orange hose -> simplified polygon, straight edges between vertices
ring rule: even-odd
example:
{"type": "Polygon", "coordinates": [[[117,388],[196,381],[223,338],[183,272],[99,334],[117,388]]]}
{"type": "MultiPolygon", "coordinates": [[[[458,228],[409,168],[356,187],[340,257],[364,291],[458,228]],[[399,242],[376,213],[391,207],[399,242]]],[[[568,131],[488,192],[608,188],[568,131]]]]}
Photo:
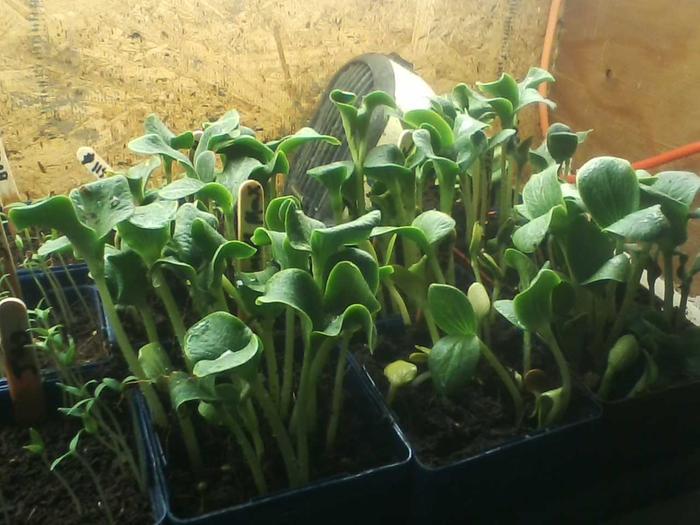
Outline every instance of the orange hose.
{"type": "Polygon", "coordinates": [[[636,169],[646,169],[653,168],[666,163],[700,153],[700,142],[694,142],[672,150],[633,163],[633,167],[636,169]]]}
{"type": "MultiPolygon", "coordinates": [[[[557,24],[561,7],[561,0],[552,0],[550,7],[548,20],[545,35],[541,60],[540,67],[548,71],[551,65],[551,61],[557,24]]],[[[549,127],[549,107],[545,104],[539,104],[540,127],[544,138],[549,127]]],[[[548,82],[544,82],[538,87],[540,94],[547,99],[548,93],[548,82]]]]}

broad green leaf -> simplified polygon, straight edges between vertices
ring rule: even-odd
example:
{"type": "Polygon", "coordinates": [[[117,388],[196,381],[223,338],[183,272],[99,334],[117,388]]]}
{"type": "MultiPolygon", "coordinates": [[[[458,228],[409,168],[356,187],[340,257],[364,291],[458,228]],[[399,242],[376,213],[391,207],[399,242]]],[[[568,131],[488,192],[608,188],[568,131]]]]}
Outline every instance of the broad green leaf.
{"type": "Polygon", "coordinates": [[[528,330],[535,332],[550,324],[554,314],[555,294],[558,287],[569,285],[555,272],[548,269],[542,269],[535,278],[527,289],[516,295],[513,301],[514,310],[520,323],[528,330]]]}
{"type": "Polygon", "coordinates": [[[172,238],[171,245],[172,249],[182,261],[195,266],[199,266],[202,256],[200,248],[193,242],[192,235],[192,226],[195,220],[199,218],[207,222],[211,227],[215,228],[219,225],[216,217],[209,213],[201,211],[193,204],[189,203],[185,203],[178,210],[175,219],[175,226],[172,238]]]}
{"type": "Polygon", "coordinates": [[[186,131],[170,139],[170,146],[177,150],[184,149],[189,150],[193,146],[195,141],[194,134],[190,131],[186,131]]]}
{"type": "Polygon", "coordinates": [[[274,199],[268,203],[265,214],[265,224],[268,229],[279,232],[285,232],[285,225],[288,213],[290,208],[296,210],[301,209],[301,203],[295,196],[282,196],[274,199]]]}
{"type": "Polygon", "coordinates": [[[221,173],[217,174],[216,181],[228,189],[233,196],[237,196],[241,185],[246,181],[250,179],[253,172],[262,166],[261,162],[254,158],[246,157],[228,158],[221,173]]]}
{"type": "Polygon", "coordinates": [[[585,281],[600,269],[602,265],[613,257],[614,244],[609,236],[605,234],[595,222],[591,221],[583,214],[579,214],[572,219],[566,230],[566,235],[562,235],[563,245],[567,253],[569,263],[577,281],[585,281]]]}
{"type": "Polygon", "coordinates": [[[65,235],[57,238],[47,240],[41,245],[37,251],[37,254],[42,257],[47,257],[55,253],[66,254],[72,249],[72,245],[69,239],[65,235]]]}
{"type": "Polygon", "coordinates": [[[513,242],[516,248],[521,251],[527,253],[531,253],[535,251],[550,230],[552,225],[565,222],[567,215],[565,205],[558,205],[553,208],[547,213],[532,220],[517,229],[512,236],[513,242]]]}
{"type": "Polygon", "coordinates": [[[287,210],[287,214],[285,222],[285,231],[290,242],[293,247],[298,250],[312,252],[311,237],[314,232],[325,228],[325,224],[303,213],[303,211],[289,207],[287,210]]]}
{"type": "Polygon", "coordinates": [[[193,365],[193,374],[198,377],[205,377],[211,375],[225,373],[235,373],[246,379],[251,379],[255,375],[261,348],[261,344],[258,338],[240,319],[226,312],[214,312],[193,325],[187,332],[185,337],[184,350],[186,356],[193,365]]]}
{"type": "Polygon", "coordinates": [[[344,334],[349,335],[359,331],[364,332],[367,338],[367,346],[372,353],[376,345],[377,332],[373,317],[369,310],[364,306],[360,304],[352,304],[337,316],[332,317],[329,323],[322,331],[314,332],[314,335],[319,336],[336,338],[344,334]]]}
{"type": "MultiPolygon", "coordinates": [[[[373,210],[352,221],[327,228],[319,228],[311,231],[309,237],[309,244],[315,261],[322,266],[318,269],[322,272],[329,257],[341,248],[348,245],[356,245],[368,239],[372,231],[381,221],[381,213],[377,210],[373,210]]],[[[293,239],[288,229],[288,234],[293,246],[298,249],[293,239]]]]}
{"type": "Polygon", "coordinates": [[[171,131],[155,113],[151,113],[146,118],[144,122],[144,127],[146,134],[154,134],[158,135],[169,145],[176,135],[171,131]]]}
{"type": "Polygon", "coordinates": [[[523,189],[523,200],[530,218],[535,218],[540,217],[548,213],[553,208],[564,204],[561,186],[557,174],[558,167],[554,165],[539,173],[532,175],[530,179],[525,185],[523,189]]]}
{"type": "Polygon", "coordinates": [[[605,228],[605,231],[612,233],[631,242],[652,242],[657,240],[669,229],[669,222],[662,212],[660,204],[651,207],[642,209],[629,214],[605,228]]]}
{"type": "Polygon", "coordinates": [[[456,223],[452,217],[442,212],[434,210],[424,212],[414,219],[411,226],[401,226],[397,227],[389,226],[383,226],[374,228],[371,235],[374,237],[390,234],[397,234],[406,237],[419,246],[424,253],[431,253],[435,246],[450,236],[455,230],[456,223]]]}
{"type": "Polygon", "coordinates": [[[669,234],[673,245],[683,244],[687,239],[687,225],[691,212],[690,208],[700,188],[700,177],[691,172],[663,172],[650,179],[653,184],[640,186],[642,193],[642,206],[659,204],[670,225],[669,234]]]}
{"type": "Polygon", "coordinates": [[[351,177],[353,173],[353,165],[352,161],[339,161],[313,168],[307,171],[308,175],[318,181],[326,189],[333,204],[342,210],[343,203],[342,190],[343,186],[351,177]]]}
{"type": "Polygon", "coordinates": [[[211,151],[203,151],[200,155],[196,157],[195,164],[195,169],[198,179],[204,182],[211,182],[215,180],[216,157],[215,153],[211,151]]]}
{"type": "Polygon", "coordinates": [[[630,269],[630,263],[629,258],[625,253],[614,256],[608,260],[588,278],[581,283],[586,285],[604,281],[608,281],[627,282],[630,269]]]}
{"type": "Polygon", "coordinates": [[[159,343],[150,343],[143,346],[139,349],[138,357],[139,363],[142,367],[147,378],[153,381],[156,381],[168,375],[172,370],[172,364],[167,354],[159,343]]]}
{"type": "Polygon", "coordinates": [[[208,125],[205,129],[195,151],[194,158],[196,162],[201,154],[208,150],[215,152],[222,147],[231,143],[239,134],[238,130],[240,122],[239,114],[234,109],[226,113],[218,120],[208,125]]]}
{"type": "Polygon", "coordinates": [[[477,333],[478,326],[477,317],[469,300],[465,294],[453,286],[434,283],[430,285],[428,292],[428,305],[438,327],[449,335],[469,336],[477,333]]]}
{"type": "Polygon", "coordinates": [[[689,208],[700,190],[700,177],[696,174],[691,172],[677,171],[668,171],[660,173],[653,177],[654,183],[650,186],[645,186],[644,189],[649,190],[653,193],[660,193],[685,205],[689,208]]]}
{"type": "Polygon", "coordinates": [[[141,256],[149,267],[161,256],[162,251],[171,238],[171,225],[177,210],[177,201],[156,201],[148,205],[135,208],[133,215],[127,220],[118,224],[118,230],[122,238],[127,245],[141,256]]]}
{"type": "Polygon", "coordinates": [[[279,304],[293,308],[299,315],[305,328],[305,333],[310,333],[313,328],[319,325],[323,316],[321,291],[311,275],[307,271],[293,268],[283,270],[273,275],[266,284],[264,294],[256,300],[256,304],[279,304]]]}
{"type": "Polygon", "coordinates": [[[146,188],[151,176],[154,172],[161,164],[161,158],[158,156],[153,156],[147,160],[129,168],[125,174],[133,196],[137,204],[141,204],[145,197],[146,188]]]}
{"type": "Polygon", "coordinates": [[[595,221],[604,229],[639,209],[640,193],[639,184],[635,173],[630,164],[625,160],[613,157],[598,157],[588,161],[577,171],[577,187],[582,200],[595,221]]]}
{"type": "Polygon", "coordinates": [[[495,310],[500,314],[513,325],[522,330],[525,330],[525,326],[521,323],[515,311],[515,308],[513,300],[496,300],[493,305],[495,310]]]}
{"type": "Polygon", "coordinates": [[[453,395],[473,380],[476,374],[480,355],[480,341],[476,335],[449,335],[440,339],[432,348],[428,358],[428,364],[434,386],[439,393],[445,395],[453,395]]]}
{"type": "Polygon", "coordinates": [[[128,142],[128,148],[133,152],[144,155],[160,155],[169,159],[179,162],[188,169],[191,174],[195,170],[188,157],[179,151],[171,147],[160,135],[154,134],[148,134],[128,142]]]}
{"type": "Polygon", "coordinates": [[[529,257],[522,252],[512,248],[507,248],[504,253],[504,261],[506,265],[516,270],[519,276],[520,288],[524,289],[528,287],[531,281],[535,276],[538,270],[537,267],[530,257],[529,257]]]}
{"type": "Polygon", "coordinates": [[[198,179],[190,177],[184,177],[174,181],[158,190],[158,195],[161,199],[168,200],[179,200],[195,194],[206,184],[198,179]]]}
{"type": "Polygon", "coordinates": [[[135,209],[128,183],[125,177],[118,175],[87,184],[71,191],[69,197],[75,208],[78,219],[85,225],[95,231],[96,235],[101,238],[110,233],[117,224],[131,217],[135,209]]]}
{"type": "Polygon", "coordinates": [[[378,312],[381,306],[375,296],[375,292],[371,289],[359,268],[350,261],[341,261],[334,266],[329,275],[326,284],[323,299],[323,310],[328,314],[337,315],[350,306],[356,304],[362,305],[373,314],[378,312]]]}
{"type": "Polygon", "coordinates": [[[432,110],[424,109],[414,109],[406,112],[403,116],[403,121],[407,123],[410,127],[416,129],[421,128],[423,124],[429,124],[432,128],[436,130],[440,139],[440,143],[441,147],[448,147],[452,145],[454,141],[454,134],[448,122],[443,119],[439,114],[432,110]]]}
{"type": "Polygon", "coordinates": [[[216,394],[213,390],[213,382],[209,382],[197,377],[191,376],[181,371],[175,371],[169,377],[168,389],[171,401],[171,406],[177,411],[181,410],[185,404],[195,402],[213,402],[217,400],[216,394]]]}
{"type": "Polygon", "coordinates": [[[205,201],[213,201],[223,212],[225,214],[232,216],[236,199],[224,185],[216,182],[211,182],[204,185],[197,194],[199,198],[205,201]]]}
{"type": "Polygon", "coordinates": [[[271,149],[282,152],[288,155],[292,154],[297,148],[307,143],[315,141],[320,141],[335,146],[340,145],[340,141],[336,138],[332,136],[320,134],[312,128],[304,127],[294,134],[285,137],[276,143],[274,145],[271,149]]]}
{"type": "Polygon", "coordinates": [[[286,233],[278,231],[269,230],[264,228],[257,228],[254,233],[251,239],[254,244],[258,246],[271,246],[272,257],[275,262],[282,270],[290,268],[295,268],[304,269],[308,268],[308,262],[309,258],[308,253],[294,248],[288,240],[286,233]]]}
{"type": "MultiPolygon", "coordinates": [[[[348,261],[352,263],[360,269],[361,274],[372,292],[376,294],[378,290],[379,282],[379,269],[378,264],[374,257],[366,251],[358,248],[350,247],[341,250],[329,257],[324,275],[324,282],[328,280],[328,275],[333,268],[341,261],[348,261]]],[[[388,270],[384,270],[391,272],[391,266],[388,270]]]]}
{"type": "Polygon", "coordinates": [[[477,85],[481,91],[494,97],[506,99],[511,103],[513,107],[517,107],[519,103],[519,90],[518,85],[514,79],[507,73],[503,73],[498,80],[486,83],[477,82],[477,85]]]}
{"type": "Polygon", "coordinates": [[[530,88],[538,88],[541,83],[548,82],[555,82],[554,77],[547,71],[541,68],[535,67],[531,67],[523,80],[519,82],[519,86],[521,89],[530,88]]]}
{"type": "Polygon", "coordinates": [[[410,384],[417,375],[417,367],[412,363],[402,360],[398,360],[391,363],[384,368],[384,375],[392,386],[398,387],[410,384]]]}
{"type": "Polygon", "coordinates": [[[105,275],[112,296],[118,304],[138,306],[145,304],[151,284],[148,278],[148,271],[141,257],[133,250],[120,250],[107,246],[104,261],[105,275]]]}

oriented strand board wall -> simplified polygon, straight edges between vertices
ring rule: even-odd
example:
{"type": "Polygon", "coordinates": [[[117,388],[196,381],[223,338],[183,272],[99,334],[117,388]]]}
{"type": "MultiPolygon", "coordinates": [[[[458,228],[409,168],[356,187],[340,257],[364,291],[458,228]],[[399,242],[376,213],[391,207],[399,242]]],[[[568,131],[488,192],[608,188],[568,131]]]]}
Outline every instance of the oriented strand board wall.
{"type": "MultiPolygon", "coordinates": [[[[580,161],[598,155],[614,155],[634,161],[643,159],[700,139],[700,2],[694,0],[570,0],[565,3],[561,24],[558,54],[553,72],[558,79],[551,93],[560,106],[554,118],[567,123],[576,129],[595,129],[577,156],[580,161]]],[[[700,154],[651,170],[687,170],[700,173],[700,154]]],[[[700,224],[695,220],[690,227],[691,237],[685,249],[692,254],[700,252],[700,224]]],[[[695,294],[700,293],[700,283],[696,281],[695,294]]]]}
{"type": "Polygon", "coordinates": [[[225,1],[199,0],[0,0],[0,125],[21,193],[34,198],[52,191],[62,192],[90,179],[75,160],[75,150],[82,145],[91,145],[116,168],[133,161],[124,144],[142,132],[142,119],[154,110],[176,129],[190,128],[233,107],[241,111],[245,122],[269,137],[295,130],[310,116],[328,79],[344,62],[363,52],[395,52],[415,64],[417,70],[438,92],[450,89],[457,82],[495,79],[502,66],[520,76],[538,61],[547,13],[548,0],[231,0],[225,1]],[[281,62],[280,47],[287,65],[281,62]]]}

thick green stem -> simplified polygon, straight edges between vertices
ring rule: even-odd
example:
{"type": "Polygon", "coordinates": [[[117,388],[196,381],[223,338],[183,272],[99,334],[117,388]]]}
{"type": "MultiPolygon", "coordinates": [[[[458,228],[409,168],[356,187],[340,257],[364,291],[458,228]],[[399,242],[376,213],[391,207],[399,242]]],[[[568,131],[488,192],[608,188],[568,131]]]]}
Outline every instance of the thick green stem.
{"type": "Polygon", "coordinates": [[[159,343],[160,341],[155,321],[152,310],[148,304],[144,303],[144,304],[139,305],[138,310],[141,316],[142,322],[146,331],[147,336],[149,343],[159,343]]]}
{"type": "Polygon", "coordinates": [[[430,267],[433,272],[436,281],[441,284],[445,284],[446,280],[438,259],[437,254],[433,252],[433,253],[428,254],[428,260],[430,267]]]}
{"type": "Polygon", "coordinates": [[[663,307],[665,316],[670,324],[673,320],[674,316],[674,307],[673,303],[674,293],[673,271],[674,267],[673,262],[673,249],[665,249],[662,251],[663,259],[664,289],[663,307]]]}
{"type": "Polygon", "coordinates": [[[185,410],[177,410],[178,423],[181,431],[181,435],[187,452],[189,462],[194,472],[195,476],[200,476],[204,470],[201,452],[195,429],[190,416],[185,410]]]}
{"type": "Polygon", "coordinates": [[[110,525],[115,524],[115,521],[110,508],[109,501],[107,498],[101,483],[96,473],[89,463],[77,452],[74,455],[88,473],[92,480],[96,488],[99,497],[102,503],[107,520],[110,525]]]}
{"type": "Polygon", "coordinates": [[[554,334],[549,325],[545,325],[539,332],[542,338],[548,346],[554,357],[559,371],[562,382],[560,402],[556,404],[552,412],[547,418],[550,423],[557,421],[564,415],[568,407],[571,397],[573,387],[570,369],[568,364],[554,334]]]}
{"type": "Polygon", "coordinates": [[[167,315],[169,319],[179,343],[180,348],[184,350],[184,342],[186,331],[182,316],[176,301],[161,269],[157,267],[153,268],[154,288],[157,294],[165,307],[167,315]]]}
{"type": "Polygon", "coordinates": [[[484,356],[489,364],[494,370],[506,388],[513,401],[515,412],[515,424],[519,425],[522,419],[523,413],[523,399],[513,377],[500,362],[487,345],[481,342],[480,346],[482,355],[484,356]]]}
{"type": "Polygon", "coordinates": [[[280,412],[284,420],[288,418],[293,384],[294,358],[295,332],[295,311],[289,306],[285,312],[285,342],[282,385],[280,399],[280,412]]]}
{"type": "Polygon", "coordinates": [[[131,373],[144,381],[140,383],[141,390],[147,402],[155,423],[162,428],[167,427],[167,419],[165,411],[152,385],[147,381],[147,377],[140,363],[120,320],[111,296],[101,267],[89,261],[88,266],[96,285],[103,304],[103,308],[106,316],[113,328],[117,342],[131,373]]]}
{"type": "Polygon", "coordinates": [[[98,327],[99,325],[96,319],[95,314],[92,309],[88,305],[86,300],[84,296],[80,291],[77,284],[64,259],[62,255],[59,252],[58,256],[59,260],[64,268],[66,276],[84,311],[90,320],[93,326],[98,327]]]}
{"type": "Polygon", "coordinates": [[[264,453],[264,448],[258,417],[252,402],[250,398],[247,398],[239,408],[240,412],[243,417],[243,421],[248,433],[252,439],[255,451],[258,458],[262,458],[264,453]]]}
{"type": "Polygon", "coordinates": [[[326,448],[327,452],[331,452],[334,447],[342,409],[344,389],[344,382],[350,337],[345,335],[342,340],[340,353],[337,362],[334,380],[334,387],[332,396],[331,415],[327,429],[326,440],[326,448]]]}
{"type": "Polygon", "coordinates": [[[398,389],[395,384],[391,383],[390,384],[389,389],[385,398],[387,404],[390,408],[393,405],[398,389]]]}
{"type": "Polygon", "coordinates": [[[525,330],[523,334],[523,373],[524,375],[531,370],[532,366],[531,364],[532,344],[532,334],[529,330],[525,330]]]}
{"type": "Polygon", "coordinates": [[[244,458],[251,472],[257,489],[259,494],[263,495],[267,493],[267,484],[262,469],[261,463],[245,433],[236,420],[225,408],[221,410],[224,422],[235,438],[241,448],[244,458]]]}
{"type": "Polygon", "coordinates": [[[300,476],[299,467],[290,437],[286,429],[274,403],[263,385],[261,378],[259,376],[258,380],[253,382],[253,394],[257,402],[261,407],[276,440],[284,462],[289,482],[291,487],[297,487],[300,483],[300,476]]]}
{"type": "Polygon", "coordinates": [[[404,300],[396,288],[393,282],[388,278],[384,283],[389,293],[392,303],[394,307],[398,312],[401,317],[403,325],[408,327],[411,323],[411,318],[404,300]]]}
{"type": "Polygon", "coordinates": [[[304,346],[304,352],[297,400],[295,404],[294,411],[290,425],[294,428],[297,439],[297,454],[300,470],[302,483],[308,482],[309,478],[309,460],[308,429],[310,424],[313,424],[308,410],[309,404],[309,396],[311,389],[315,387],[315,382],[310,380],[311,356],[311,348],[307,337],[305,337],[304,346]]]}
{"type": "Polygon", "coordinates": [[[439,333],[432,314],[428,308],[423,309],[423,313],[432,343],[434,345],[439,341],[440,337],[439,333]]]}
{"type": "MultiPolygon", "coordinates": [[[[78,516],[83,514],[82,506],[78,497],[75,492],[65,478],[58,471],[57,469],[52,470],[53,474],[69,495],[73,504],[76,509],[78,516]]],[[[45,452],[42,456],[42,460],[47,469],[51,471],[50,463],[46,457],[45,452]]],[[[11,524],[10,523],[9,518],[6,518],[7,525],[11,524]]]]}
{"type": "Polygon", "coordinates": [[[260,335],[263,342],[263,351],[266,363],[268,384],[269,385],[270,393],[275,405],[278,406],[280,402],[280,386],[278,366],[276,352],[274,336],[274,319],[266,319],[259,324],[261,324],[260,335]]]}
{"type": "Polygon", "coordinates": [[[622,304],[618,312],[614,323],[609,333],[606,341],[605,348],[609,349],[619,337],[625,325],[628,314],[634,303],[644,265],[644,258],[639,254],[633,253],[629,279],[628,279],[622,304]]]}

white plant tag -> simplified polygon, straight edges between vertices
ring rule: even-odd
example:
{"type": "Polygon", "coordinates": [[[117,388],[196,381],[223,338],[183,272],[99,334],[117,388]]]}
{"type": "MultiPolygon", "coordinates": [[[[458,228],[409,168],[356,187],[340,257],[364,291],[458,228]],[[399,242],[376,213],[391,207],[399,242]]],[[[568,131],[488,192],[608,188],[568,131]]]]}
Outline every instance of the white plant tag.
{"type": "Polygon", "coordinates": [[[98,155],[93,148],[86,146],[78,148],[76,155],[77,159],[85,168],[92,175],[99,179],[104,177],[108,171],[112,171],[112,169],[105,160],[98,155]]]}

